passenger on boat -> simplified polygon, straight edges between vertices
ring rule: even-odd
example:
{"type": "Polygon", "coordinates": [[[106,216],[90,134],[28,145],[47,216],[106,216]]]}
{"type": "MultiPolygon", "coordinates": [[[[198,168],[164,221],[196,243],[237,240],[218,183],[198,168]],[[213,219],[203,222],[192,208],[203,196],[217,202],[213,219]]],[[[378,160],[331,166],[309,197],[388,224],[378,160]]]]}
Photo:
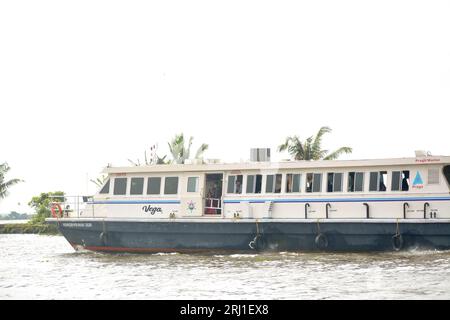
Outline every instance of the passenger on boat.
{"type": "Polygon", "coordinates": [[[220,197],[218,195],[218,187],[216,182],[209,190],[208,194],[208,198],[218,199],[216,198],[220,197]]]}
{"type": "Polygon", "coordinates": [[[235,193],[239,194],[241,193],[241,189],[242,187],[241,182],[240,180],[236,180],[235,184],[236,188],[236,189],[235,193]]]}
{"type": "Polygon", "coordinates": [[[402,187],[402,191],[408,191],[409,189],[409,171],[403,171],[402,187]]]}
{"type": "Polygon", "coordinates": [[[307,192],[312,192],[312,181],[313,179],[312,174],[308,174],[307,176],[306,191],[307,192]]]}
{"type": "MultiPolygon", "coordinates": [[[[207,200],[207,205],[213,206],[214,202],[216,202],[212,199],[217,199],[220,197],[217,183],[214,183],[214,184],[209,190],[207,194],[207,198],[209,199],[209,201],[207,200]]],[[[215,208],[213,208],[209,207],[211,208],[206,208],[206,214],[215,214],[217,213],[217,209],[215,208]]]]}
{"type": "Polygon", "coordinates": [[[382,173],[380,176],[379,187],[379,191],[386,191],[386,185],[384,181],[384,176],[382,173]]]}

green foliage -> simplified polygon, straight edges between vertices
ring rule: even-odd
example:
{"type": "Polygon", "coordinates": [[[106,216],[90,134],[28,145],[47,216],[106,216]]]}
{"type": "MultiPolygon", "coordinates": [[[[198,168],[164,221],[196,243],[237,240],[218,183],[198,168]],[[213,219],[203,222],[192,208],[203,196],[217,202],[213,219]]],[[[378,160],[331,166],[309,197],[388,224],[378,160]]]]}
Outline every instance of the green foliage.
{"type": "MultiPolygon", "coordinates": [[[[191,147],[193,139],[193,137],[190,137],[186,146],[186,142],[183,133],[176,135],[168,144],[170,152],[172,156],[172,160],[166,160],[166,155],[160,157],[157,153],[157,145],[153,145],[150,149],[150,157],[147,157],[147,151],[144,151],[144,161],[141,162],[138,158],[136,161],[129,159],[128,160],[132,165],[137,166],[145,165],[164,164],[169,164],[173,163],[180,164],[184,164],[186,159],[189,159],[191,151],[191,147]]],[[[203,154],[208,148],[208,144],[203,143],[197,150],[194,159],[201,159],[203,154]]]]}
{"type": "Polygon", "coordinates": [[[108,177],[108,175],[101,175],[101,176],[97,178],[94,180],[95,179],[90,179],[91,182],[95,184],[98,188],[102,187],[106,181],[108,177]]]}
{"type": "Polygon", "coordinates": [[[29,219],[30,217],[30,216],[24,213],[22,214],[18,213],[15,211],[11,211],[10,214],[4,216],[0,216],[0,220],[22,220],[29,219]]]}
{"type": "MultiPolygon", "coordinates": [[[[148,151],[144,150],[144,161],[142,165],[167,164],[170,164],[170,161],[164,159],[168,156],[165,155],[161,158],[157,153],[157,145],[153,145],[150,149],[150,157],[147,157],[147,152],[148,151]]],[[[141,166],[141,162],[138,158],[136,161],[129,159],[128,160],[132,165],[137,166],[141,166]]]]}
{"type": "Polygon", "coordinates": [[[28,204],[30,207],[34,208],[36,214],[35,214],[30,222],[32,224],[42,224],[45,222],[45,218],[51,217],[50,202],[65,202],[64,192],[60,191],[55,191],[57,192],[52,192],[42,193],[38,196],[33,197],[28,204]]]}
{"type": "Polygon", "coordinates": [[[342,147],[328,154],[328,150],[322,150],[321,145],[323,135],[332,131],[330,127],[322,127],[315,136],[308,137],[303,143],[298,136],[293,136],[287,137],[284,143],[277,148],[281,152],[287,150],[290,155],[296,160],[333,160],[338,158],[341,154],[346,153],[352,153],[352,148],[348,147],[342,147]]]}
{"type": "MultiPolygon", "coordinates": [[[[186,159],[189,159],[193,137],[190,137],[186,147],[185,143],[185,139],[183,133],[175,135],[172,141],[168,143],[169,149],[172,155],[173,162],[179,164],[184,164],[186,159]]],[[[195,159],[201,159],[203,153],[208,149],[209,145],[203,143],[196,152],[195,159]]]]}
{"type": "MultiPolygon", "coordinates": [[[[51,202],[65,202],[64,192],[60,191],[55,192],[42,193],[38,196],[33,197],[28,204],[30,207],[34,208],[35,214],[32,218],[28,223],[18,224],[12,224],[0,225],[0,233],[17,233],[21,234],[25,233],[42,234],[59,234],[58,228],[54,225],[46,224],[44,219],[51,216],[51,211],[50,206],[51,202]]],[[[16,216],[17,214],[13,215],[16,216]]]]}
{"type": "Polygon", "coordinates": [[[165,154],[162,158],[157,155],[156,165],[157,164],[170,164],[170,160],[166,160],[164,159],[168,156],[166,155],[165,154]]]}
{"type": "Polygon", "coordinates": [[[0,234],[40,234],[55,235],[59,233],[58,229],[56,225],[44,224],[32,224],[28,223],[26,224],[12,224],[0,225],[0,234]]]}
{"type": "Polygon", "coordinates": [[[5,162],[1,164],[0,165],[0,199],[4,198],[9,194],[8,189],[14,185],[18,183],[23,181],[19,179],[14,179],[6,180],[5,175],[6,177],[6,175],[10,169],[9,165],[5,162]]]}

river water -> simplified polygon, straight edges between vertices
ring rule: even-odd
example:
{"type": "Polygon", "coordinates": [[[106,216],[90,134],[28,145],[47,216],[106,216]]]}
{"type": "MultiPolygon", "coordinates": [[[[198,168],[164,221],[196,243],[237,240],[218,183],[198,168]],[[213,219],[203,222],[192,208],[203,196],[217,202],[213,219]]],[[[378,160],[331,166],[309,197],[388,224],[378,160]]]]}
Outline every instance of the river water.
{"type": "Polygon", "coordinates": [[[312,253],[290,253],[286,252],[255,254],[154,254],[148,255],[126,254],[106,254],[87,252],[75,252],[62,236],[25,235],[0,235],[0,299],[208,299],[400,299],[450,299],[450,251],[411,251],[407,252],[358,254],[312,253]]]}

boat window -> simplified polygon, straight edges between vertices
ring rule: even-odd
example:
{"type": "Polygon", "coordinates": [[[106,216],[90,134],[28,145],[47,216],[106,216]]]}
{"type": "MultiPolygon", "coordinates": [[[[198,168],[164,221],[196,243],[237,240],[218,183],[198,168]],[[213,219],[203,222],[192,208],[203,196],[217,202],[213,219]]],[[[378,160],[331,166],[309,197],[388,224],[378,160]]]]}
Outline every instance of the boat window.
{"type": "Polygon", "coordinates": [[[282,183],[282,176],[281,174],[277,174],[275,178],[275,193],[281,193],[282,183]]]}
{"type": "Polygon", "coordinates": [[[188,177],[187,190],[187,192],[196,192],[198,191],[198,187],[199,177],[188,177]]]}
{"type": "Polygon", "coordinates": [[[131,178],[130,195],[141,195],[143,194],[143,190],[144,178],[131,178]]]}
{"type": "Polygon", "coordinates": [[[378,191],[378,172],[371,172],[370,174],[369,191],[378,191]]]}
{"type": "Polygon", "coordinates": [[[149,195],[159,195],[161,190],[161,177],[150,177],[148,178],[147,193],[149,195]]]}
{"type": "Polygon", "coordinates": [[[343,174],[341,173],[328,173],[327,178],[328,176],[327,187],[327,192],[341,192],[342,190],[342,178],[343,174]]]}
{"type": "Polygon", "coordinates": [[[406,170],[402,171],[401,181],[401,185],[402,191],[407,191],[409,190],[410,180],[409,181],[410,176],[410,172],[409,170],[406,170]]]}
{"type": "Polygon", "coordinates": [[[391,191],[408,191],[409,189],[409,182],[410,172],[407,170],[403,171],[394,171],[392,172],[391,191]]]}
{"type": "Polygon", "coordinates": [[[109,178],[102,188],[99,193],[102,194],[109,194],[110,186],[110,180],[109,178]]]}
{"type": "Polygon", "coordinates": [[[348,192],[362,192],[363,190],[364,173],[362,172],[349,172],[348,179],[348,192]]]}
{"type": "Polygon", "coordinates": [[[248,175],[247,178],[247,183],[246,192],[249,193],[261,193],[262,179],[262,175],[258,175],[248,175]]]}
{"type": "Polygon", "coordinates": [[[439,169],[437,168],[429,168],[428,171],[428,183],[429,185],[434,184],[439,184],[440,182],[440,178],[439,180],[440,174],[439,169]]]}
{"type": "Polygon", "coordinates": [[[300,186],[301,174],[287,174],[286,177],[286,193],[299,192],[300,192],[300,186]]]}
{"type": "Polygon", "coordinates": [[[393,171],[392,174],[391,190],[394,191],[399,191],[400,189],[400,171],[393,171]]]}
{"type": "Polygon", "coordinates": [[[228,182],[227,193],[234,194],[241,194],[242,192],[242,188],[243,176],[241,175],[233,175],[228,177],[228,182]]]}
{"type": "Polygon", "coordinates": [[[178,177],[166,177],[165,180],[164,190],[164,194],[177,194],[178,190],[178,177]]]}
{"type": "Polygon", "coordinates": [[[386,191],[387,172],[385,171],[380,171],[376,172],[370,172],[369,191],[386,191]]]}
{"type": "Polygon", "coordinates": [[[321,190],[321,186],[322,174],[316,173],[308,173],[306,177],[306,192],[320,192],[321,190]]]}
{"type": "Polygon", "coordinates": [[[443,172],[449,186],[450,186],[450,165],[448,165],[444,167],[443,172]]]}
{"type": "Polygon", "coordinates": [[[274,175],[267,175],[266,178],[266,193],[280,193],[281,191],[282,178],[282,174],[278,174],[274,175]]]}
{"type": "Polygon", "coordinates": [[[273,193],[274,185],[274,175],[266,175],[266,193],[273,193]]]}
{"type": "Polygon", "coordinates": [[[127,178],[115,178],[114,183],[114,195],[124,195],[126,194],[127,184],[127,178]]]}

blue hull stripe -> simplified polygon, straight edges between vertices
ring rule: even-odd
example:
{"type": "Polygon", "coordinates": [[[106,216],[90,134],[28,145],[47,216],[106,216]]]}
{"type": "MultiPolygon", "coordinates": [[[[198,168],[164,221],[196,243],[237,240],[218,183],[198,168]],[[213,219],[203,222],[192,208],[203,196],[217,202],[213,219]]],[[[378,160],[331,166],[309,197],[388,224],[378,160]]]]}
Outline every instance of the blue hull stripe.
{"type": "Polygon", "coordinates": [[[101,201],[87,202],[87,204],[180,204],[180,200],[134,200],[136,201],[129,200],[131,201],[125,200],[110,200],[108,201],[101,201]]]}
{"type": "Polygon", "coordinates": [[[450,201],[450,197],[412,197],[410,198],[343,198],[339,199],[335,198],[323,199],[324,198],[310,199],[251,199],[229,200],[225,200],[224,203],[239,203],[243,202],[256,203],[263,203],[271,201],[275,203],[297,203],[320,202],[391,202],[395,201],[397,202],[420,201],[450,201]]]}
{"type": "MultiPolygon", "coordinates": [[[[295,199],[250,199],[228,200],[224,200],[225,204],[229,203],[229,204],[245,202],[254,203],[263,203],[267,202],[282,203],[295,203],[334,202],[397,202],[420,201],[450,201],[450,197],[411,197],[409,198],[404,197],[400,198],[329,198],[303,199],[299,198],[295,199]]],[[[109,200],[107,201],[102,201],[86,202],[89,204],[178,204],[182,203],[178,200],[109,200]]]]}

